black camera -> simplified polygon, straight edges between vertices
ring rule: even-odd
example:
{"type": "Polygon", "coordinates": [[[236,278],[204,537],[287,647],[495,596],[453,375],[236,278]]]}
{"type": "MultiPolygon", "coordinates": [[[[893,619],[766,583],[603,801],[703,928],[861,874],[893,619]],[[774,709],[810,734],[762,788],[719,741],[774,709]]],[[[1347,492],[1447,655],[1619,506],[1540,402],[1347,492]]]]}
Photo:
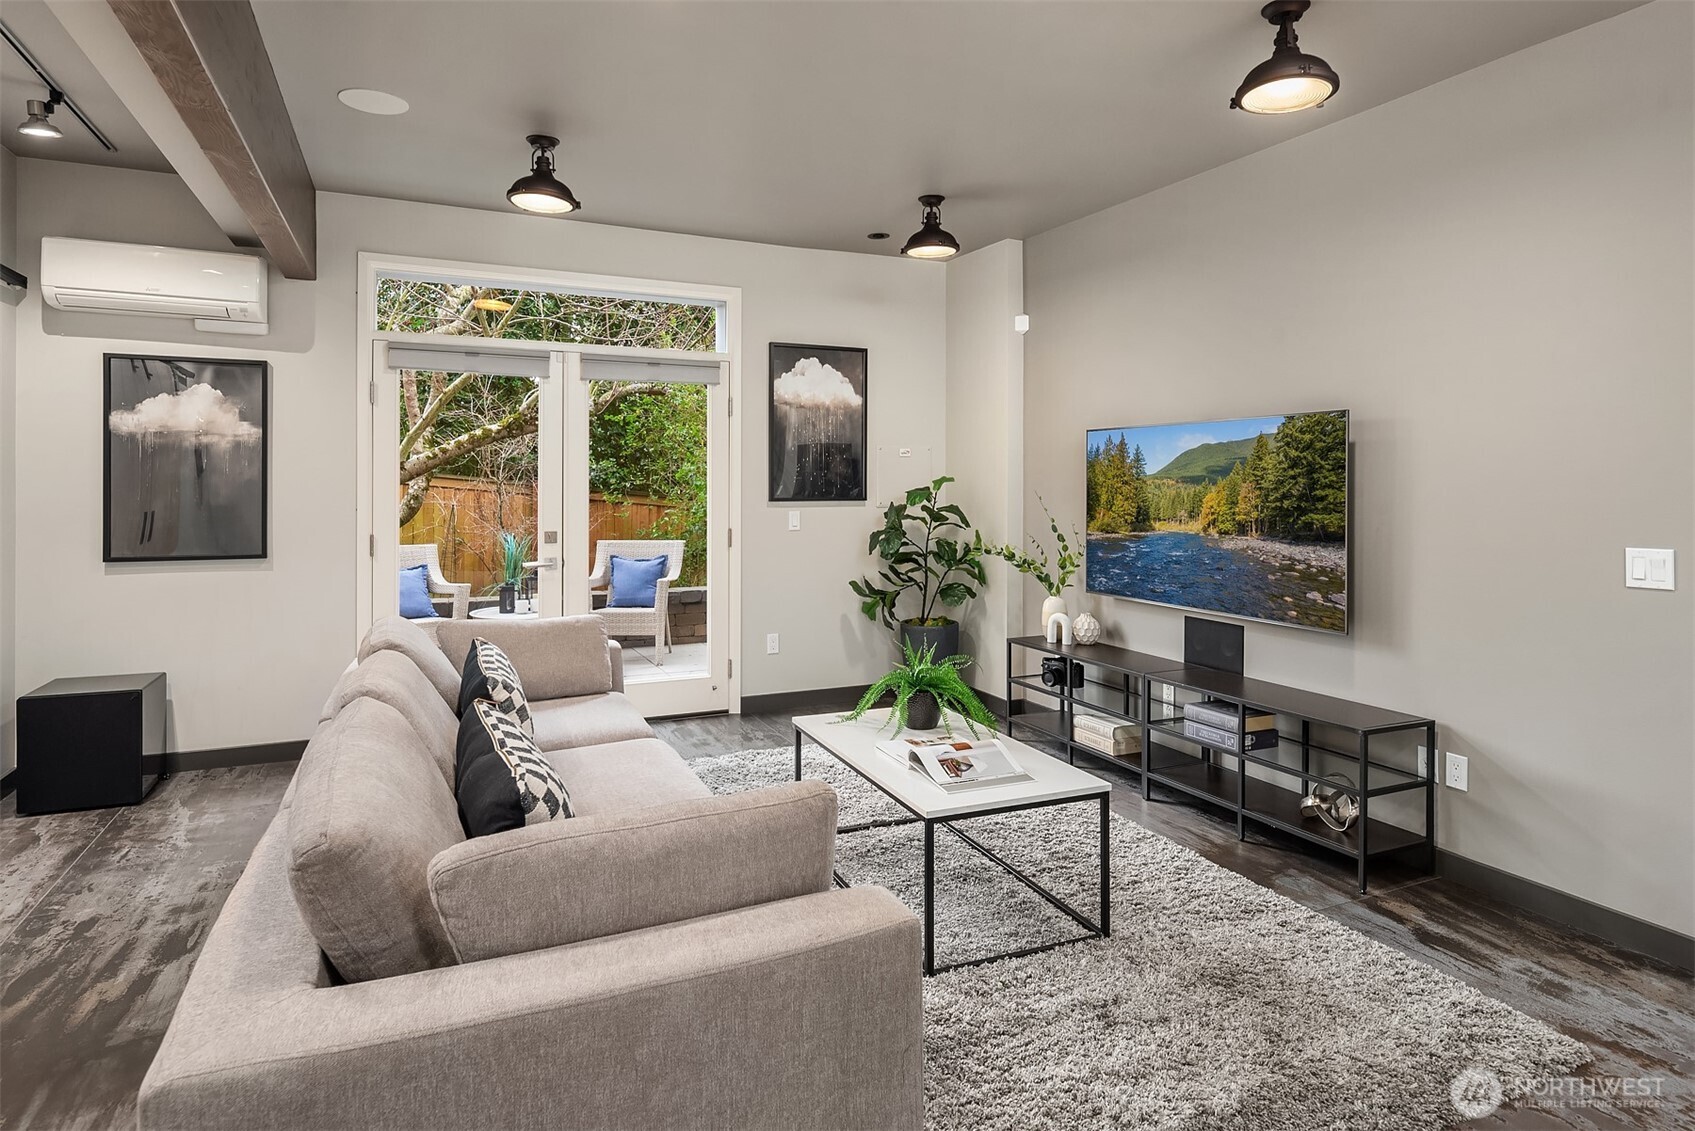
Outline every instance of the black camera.
{"type": "MultiPolygon", "coordinates": [[[[1043,658],[1041,668],[1041,682],[1048,687],[1060,688],[1066,685],[1068,662],[1064,657],[1051,656],[1043,658]]],[[[1083,686],[1084,676],[1083,664],[1079,661],[1069,661],[1070,687],[1077,688],[1083,686]]]]}

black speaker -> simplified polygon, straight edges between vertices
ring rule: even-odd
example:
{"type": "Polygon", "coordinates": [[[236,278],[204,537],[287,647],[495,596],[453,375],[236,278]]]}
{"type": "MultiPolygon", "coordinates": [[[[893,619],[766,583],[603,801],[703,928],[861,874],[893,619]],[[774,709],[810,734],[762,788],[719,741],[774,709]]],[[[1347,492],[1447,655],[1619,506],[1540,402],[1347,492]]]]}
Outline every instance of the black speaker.
{"type": "Polygon", "coordinates": [[[17,812],[27,815],[138,804],[160,779],[157,770],[166,745],[166,677],[164,673],[57,679],[17,700],[17,812]]]}
{"type": "Polygon", "coordinates": [[[1184,616],[1184,665],[1205,667],[1241,675],[1244,670],[1244,629],[1242,625],[1184,616]]]}

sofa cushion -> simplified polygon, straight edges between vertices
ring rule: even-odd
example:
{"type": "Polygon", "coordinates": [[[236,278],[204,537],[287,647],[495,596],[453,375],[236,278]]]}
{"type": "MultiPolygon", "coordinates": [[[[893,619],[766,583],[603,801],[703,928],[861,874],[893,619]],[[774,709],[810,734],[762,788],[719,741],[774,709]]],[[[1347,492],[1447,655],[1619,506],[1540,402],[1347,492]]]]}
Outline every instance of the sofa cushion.
{"type": "MultiPolygon", "coordinates": [[[[465,653],[461,650],[457,661],[450,661],[432,637],[417,624],[399,617],[387,617],[375,623],[359,646],[358,657],[361,661],[378,651],[389,650],[396,651],[410,659],[429,680],[448,706],[456,709],[460,687],[460,668],[465,653]]],[[[457,622],[442,620],[431,624],[452,624],[457,622]]]]}
{"type": "Polygon", "coordinates": [[[502,649],[514,665],[531,701],[595,694],[612,690],[611,658],[604,621],[598,616],[588,615],[525,621],[439,620],[435,639],[455,672],[462,668],[474,638],[487,639],[502,649]]]}
{"type": "Polygon", "coordinates": [[[458,769],[455,788],[460,819],[468,837],[484,836],[573,816],[569,791],[555,769],[512,716],[486,700],[475,700],[460,721],[456,757],[458,769]]]}
{"type": "Polygon", "coordinates": [[[346,704],[312,739],[303,755],[289,812],[290,881],[299,910],[329,961],[348,982],[388,977],[452,963],[452,952],[429,898],[427,875],[428,862],[444,849],[464,839],[452,790],[404,717],[387,703],[360,697],[346,704]]]}
{"type": "Polygon", "coordinates": [[[527,736],[533,736],[534,730],[525,693],[515,668],[501,649],[489,641],[479,638],[474,640],[463,664],[458,704],[458,711],[462,719],[476,700],[490,701],[523,728],[527,736]]]}
{"type": "Polygon", "coordinates": [[[825,782],[803,781],[736,793],[674,802],[623,813],[561,821],[468,841],[445,850],[430,866],[430,886],[436,907],[461,963],[552,947],[826,891],[832,884],[838,806],[834,792],[825,782]]]}
{"type": "Polygon", "coordinates": [[[581,816],[618,813],[669,802],[711,796],[710,792],[688,768],[686,762],[666,744],[658,739],[646,738],[586,747],[544,752],[569,789],[575,814],[581,816]]]}
{"type": "Polygon", "coordinates": [[[452,709],[444,703],[427,677],[407,657],[396,651],[376,651],[342,675],[326,703],[322,719],[327,722],[351,701],[360,698],[371,698],[395,708],[406,720],[436,762],[445,782],[451,786],[454,779],[454,740],[459,723],[452,709]]]}
{"type": "Polygon", "coordinates": [[[634,704],[621,692],[609,692],[603,694],[571,697],[531,703],[530,708],[536,743],[542,750],[554,750],[654,737],[654,731],[634,704]]]}

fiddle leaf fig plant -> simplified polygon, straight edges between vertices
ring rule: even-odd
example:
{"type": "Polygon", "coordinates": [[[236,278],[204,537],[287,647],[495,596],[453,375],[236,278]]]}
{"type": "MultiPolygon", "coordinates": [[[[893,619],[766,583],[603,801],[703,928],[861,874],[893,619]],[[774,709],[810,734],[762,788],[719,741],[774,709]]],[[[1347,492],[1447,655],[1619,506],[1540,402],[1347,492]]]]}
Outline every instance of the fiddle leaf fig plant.
{"type": "Polygon", "coordinates": [[[864,576],[848,583],[860,601],[862,614],[893,629],[899,623],[927,626],[944,626],[954,622],[943,610],[955,609],[974,597],[987,581],[983,560],[985,549],[980,538],[973,536],[970,521],[959,506],[940,502],[941,489],[955,480],[944,475],[930,484],[908,490],[904,502],[891,503],[884,513],[882,526],[870,534],[867,551],[878,556],[883,563],[875,580],[864,576]],[[897,606],[910,594],[912,615],[898,618],[897,606]]]}

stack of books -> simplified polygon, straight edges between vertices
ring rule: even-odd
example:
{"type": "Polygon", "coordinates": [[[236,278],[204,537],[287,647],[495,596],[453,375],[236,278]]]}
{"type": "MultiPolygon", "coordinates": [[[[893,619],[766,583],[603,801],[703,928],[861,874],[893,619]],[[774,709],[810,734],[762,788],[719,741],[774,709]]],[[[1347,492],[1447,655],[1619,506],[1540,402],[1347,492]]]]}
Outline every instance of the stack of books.
{"type": "Polygon", "coordinates": [[[1141,729],[1138,725],[1099,716],[1078,714],[1073,717],[1072,736],[1075,741],[1096,751],[1118,758],[1129,758],[1138,755],[1141,750],[1141,729]]]}
{"type": "MultiPolygon", "coordinates": [[[[1239,717],[1237,704],[1209,699],[1188,705],[1184,708],[1183,729],[1185,736],[1201,742],[1212,748],[1233,753],[1243,752],[1237,730],[1239,717]]],[[[1278,746],[1274,714],[1250,709],[1242,723],[1246,751],[1257,751],[1278,746]]]]}

